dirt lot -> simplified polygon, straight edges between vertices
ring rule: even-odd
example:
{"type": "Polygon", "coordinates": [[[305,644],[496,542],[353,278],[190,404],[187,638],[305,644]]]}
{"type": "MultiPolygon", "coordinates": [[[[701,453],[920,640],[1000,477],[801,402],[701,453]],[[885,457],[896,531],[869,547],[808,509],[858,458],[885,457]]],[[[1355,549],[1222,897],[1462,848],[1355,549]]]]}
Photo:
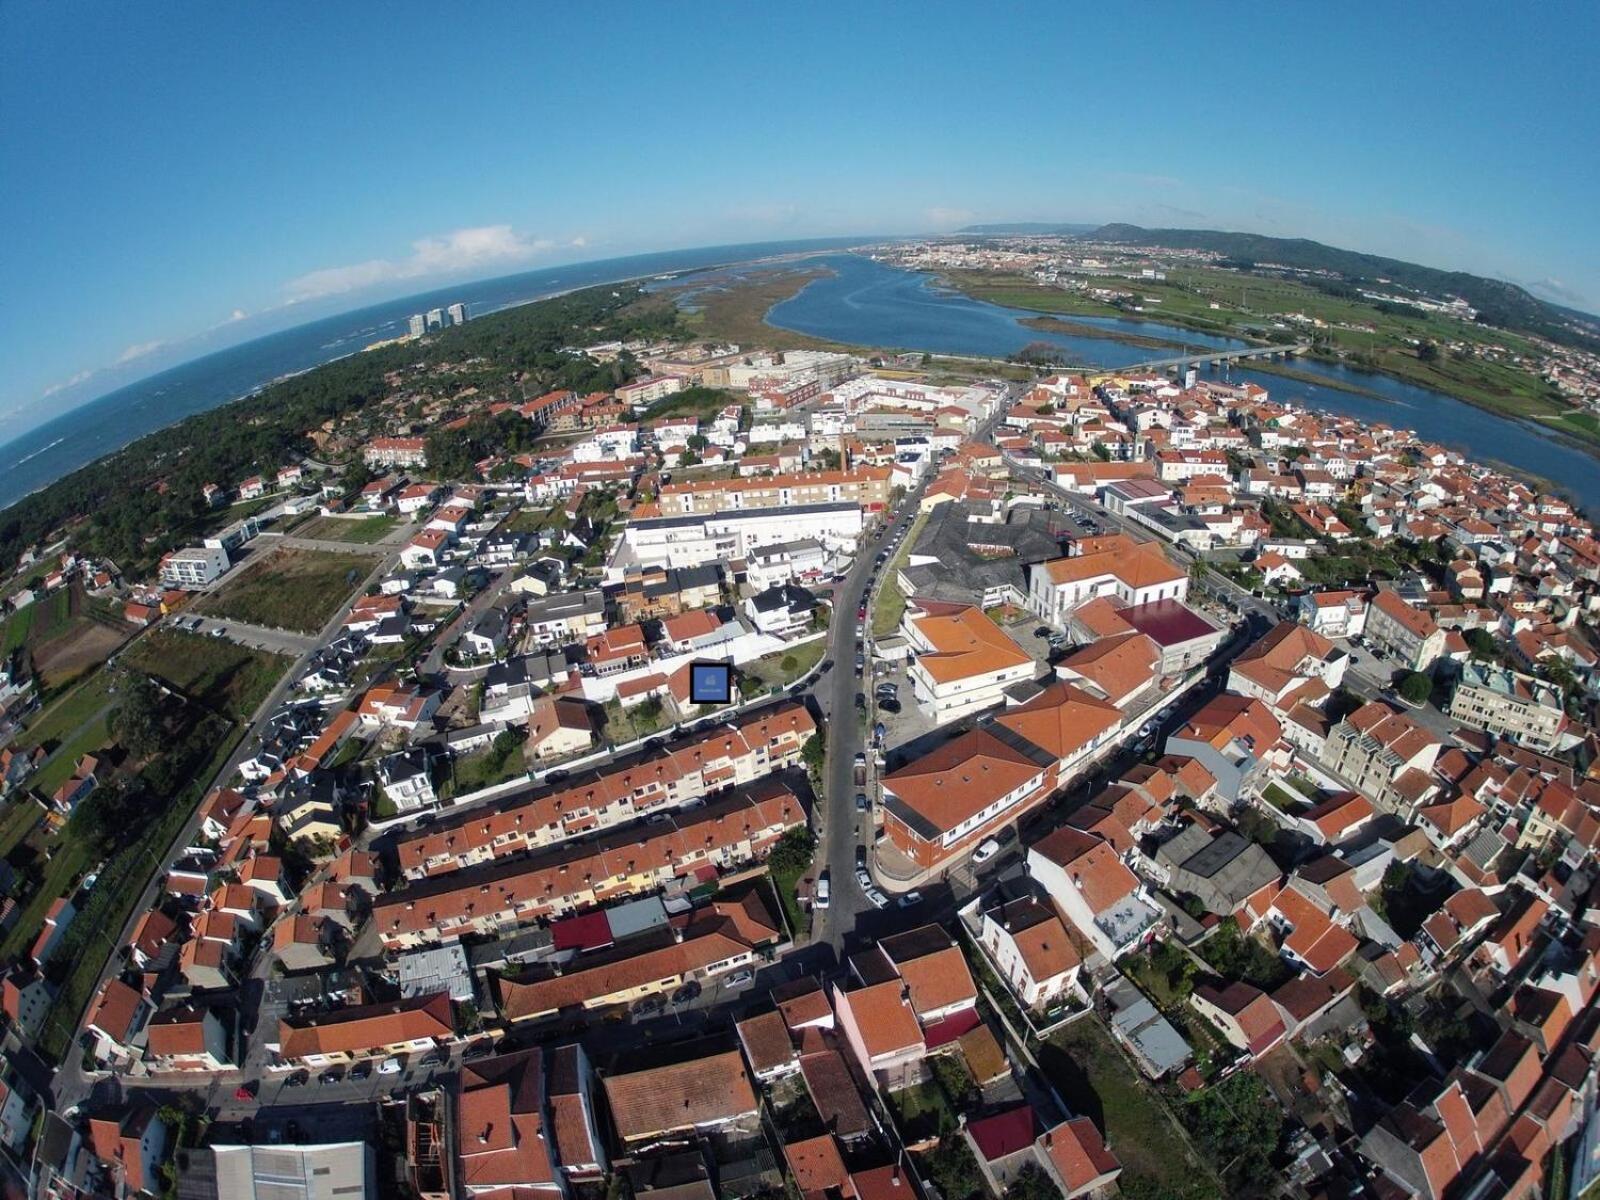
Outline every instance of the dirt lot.
{"type": "Polygon", "coordinates": [[[133,631],[113,618],[107,606],[85,595],[78,583],[35,602],[23,635],[15,640],[26,646],[46,689],[58,688],[102,662],[130,637],[133,631]]]}

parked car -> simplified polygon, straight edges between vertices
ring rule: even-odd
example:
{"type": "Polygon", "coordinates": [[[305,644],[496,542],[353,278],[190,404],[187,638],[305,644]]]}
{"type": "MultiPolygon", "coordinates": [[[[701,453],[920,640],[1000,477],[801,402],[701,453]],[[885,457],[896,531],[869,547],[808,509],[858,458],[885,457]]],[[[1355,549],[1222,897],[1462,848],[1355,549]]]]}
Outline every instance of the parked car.
{"type": "Polygon", "coordinates": [[[888,897],[880,890],[874,886],[868,886],[863,889],[867,900],[876,908],[881,909],[886,907],[888,903],[888,897]]]}
{"type": "Polygon", "coordinates": [[[867,861],[867,847],[863,844],[857,844],[855,854],[857,868],[865,868],[867,861]]]}
{"type": "Polygon", "coordinates": [[[813,899],[814,907],[818,909],[825,909],[829,907],[830,899],[830,882],[827,872],[823,872],[818,878],[813,899]]]}
{"type": "Polygon", "coordinates": [[[978,845],[973,855],[972,861],[973,865],[980,865],[992,858],[1000,851],[1000,845],[992,839],[986,839],[978,845]]]}
{"type": "Polygon", "coordinates": [[[723,982],[724,988],[737,988],[745,986],[753,982],[754,976],[750,970],[742,969],[728,976],[723,982]]]}
{"type": "Polygon", "coordinates": [[[920,892],[914,890],[904,894],[898,899],[897,904],[899,908],[904,909],[912,907],[921,902],[922,898],[920,892]]]}
{"type": "Polygon", "coordinates": [[[304,1070],[299,1070],[292,1073],[284,1080],[284,1087],[299,1087],[308,1083],[309,1079],[309,1072],[304,1070]]]}
{"type": "Polygon", "coordinates": [[[866,793],[858,792],[855,798],[855,805],[857,813],[864,813],[868,811],[870,804],[869,799],[866,793]]]}
{"type": "Polygon", "coordinates": [[[391,1075],[400,1073],[403,1068],[403,1062],[397,1057],[388,1057],[378,1066],[378,1073],[381,1075],[391,1075]]]}
{"type": "Polygon", "coordinates": [[[349,1078],[353,1081],[365,1079],[371,1076],[372,1072],[372,1066],[370,1062],[364,1061],[356,1063],[352,1066],[349,1072],[349,1078]]]}
{"type": "Polygon", "coordinates": [[[325,1085],[340,1082],[343,1078],[343,1073],[339,1068],[334,1068],[323,1072],[319,1077],[319,1084],[325,1085]]]}
{"type": "Polygon", "coordinates": [[[886,697],[879,702],[879,706],[881,710],[895,715],[901,711],[901,705],[898,699],[890,698],[886,697]]]}
{"type": "Polygon", "coordinates": [[[872,886],[872,880],[869,872],[865,866],[858,866],[855,873],[855,877],[864,890],[872,886]]]}

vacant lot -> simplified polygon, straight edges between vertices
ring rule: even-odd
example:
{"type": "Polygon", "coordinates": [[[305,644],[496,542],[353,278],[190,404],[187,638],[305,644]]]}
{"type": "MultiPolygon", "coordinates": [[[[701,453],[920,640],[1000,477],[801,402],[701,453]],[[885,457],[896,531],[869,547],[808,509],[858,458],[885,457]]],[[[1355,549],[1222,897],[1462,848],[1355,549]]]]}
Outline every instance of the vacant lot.
{"type": "Polygon", "coordinates": [[[820,661],[827,644],[826,638],[817,638],[812,641],[794,645],[746,664],[743,669],[746,675],[756,678],[769,687],[783,687],[808,672],[820,661]]]}
{"type": "Polygon", "coordinates": [[[59,688],[105,660],[132,633],[104,602],[87,597],[76,580],[69,587],[58,590],[12,615],[0,630],[0,654],[8,654],[18,646],[25,646],[46,690],[59,688]]]}
{"type": "Polygon", "coordinates": [[[1073,1113],[1091,1116],[1123,1163],[1122,1191],[1129,1196],[1169,1197],[1173,1200],[1208,1200],[1221,1194],[1216,1178],[1197,1157],[1161,1098],[1134,1070],[1098,1019],[1086,1016],[1039,1047],[1039,1062],[1044,1072],[1073,1113]]]}
{"type": "Polygon", "coordinates": [[[240,646],[229,641],[168,629],[159,629],[142,638],[122,659],[122,664],[158,677],[213,710],[240,721],[246,721],[291,665],[288,657],[240,646]]]}
{"type": "Polygon", "coordinates": [[[313,540],[334,541],[364,544],[371,544],[380,541],[400,523],[398,518],[391,516],[377,516],[362,518],[347,518],[318,516],[294,528],[292,536],[313,540]]]}
{"type": "Polygon", "coordinates": [[[88,617],[79,617],[72,620],[64,634],[33,651],[34,664],[47,688],[58,687],[73,680],[105,661],[126,641],[131,631],[125,627],[117,628],[88,617]]]}
{"type": "Polygon", "coordinates": [[[250,565],[218,591],[202,599],[192,610],[212,617],[236,620],[255,625],[310,634],[318,632],[378,561],[374,556],[280,548],[250,565]]]}

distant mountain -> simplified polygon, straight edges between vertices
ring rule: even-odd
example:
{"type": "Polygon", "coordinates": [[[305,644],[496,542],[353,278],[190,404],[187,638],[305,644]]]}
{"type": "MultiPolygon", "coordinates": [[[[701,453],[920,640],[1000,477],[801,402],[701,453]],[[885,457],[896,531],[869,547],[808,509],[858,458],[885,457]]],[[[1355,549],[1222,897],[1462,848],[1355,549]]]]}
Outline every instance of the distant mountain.
{"type": "Polygon", "coordinates": [[[1382,288],[1381,279],[1432,296],[1457,295],[1473,306],[1484,323],[1515,331],[1541,335],[1564,344],[1600,351],[1600,323],[1593,317],[1543,301],[1516,284],[1462,272],[1446,271],[1389,258],[1331,247],[1315,241],[1210,230],[1150,229],[1114,222],[1087,233],[1088,240],[1178,249],[1204,250],[1219,253],[1241,265],[1268,264],[1338,273],[1349,281],[1382,288]]]}
{"type": "Polygon", "coordinates": [[[1016,223],[983,224],[968,226],[958,230],[958,234],[983,236],[1071,236],[1089,233],[1099,228],[1092,224],[1070,224],[1035,222],[1020,222],[1016,223]]]}

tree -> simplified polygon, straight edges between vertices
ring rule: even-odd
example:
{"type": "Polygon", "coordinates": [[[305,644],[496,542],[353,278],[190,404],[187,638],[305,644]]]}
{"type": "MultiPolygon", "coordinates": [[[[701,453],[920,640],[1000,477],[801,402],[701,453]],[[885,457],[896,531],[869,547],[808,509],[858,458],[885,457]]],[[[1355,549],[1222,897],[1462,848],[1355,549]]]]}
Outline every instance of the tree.
{"type": "Polygon", "coordinates": [[[162,712],[162,693],[148,676],[134,675],[124,686],[121,702],[111,714],[110,728],[113,735],[135,760],[147,758],[161,749],[163,741],[162,712]]]}
{"type": "Polygon", "coordinates": [[[1416,353],[1418,360],[1424,363],[1434,363],[1439,359],[1440,355],[1439,347],[1433,341],[1424,341],[1418,347],[1416,353]]]}
{"type": "Polygon", "coordinates": [[[1431,677],[1423,672],[1411,672],[1401,681],[1398,690],[1402,698],[1414,705],[1425,704],[1432,692],[1433,682],[1431,677]]]}
{"type": "Polygon", "coordinates": [[[814,784],[820,784],[825,766],[825,741],[820,733],[813,733],[802,747],[802,760],[814,784]]]}
{"type": "Polygon", "coordinates": [[[815,839],[809,828],[801,826],[786,831],[773,848],[769,856],[769,864],[772,871],[780,874],[789,873],[799,875],[811,864],[815,847],[815,839]]]}
{"type": "Polygon", "coordinates": [[[706,450],[710,444],[707,438],[698,432],[689,436],[686,440],[686,444],[689,450],[693,451],[698,454],[706,450]]]}
{"type": "Polygon", "coordinates": [[[1054,1183],[1041,1167],[1031,1162],[1023,1167],[1007,1186],[1005,1193],[1007,1200],[1058,1200],[1061,1193],[1054,1183]]]}
{"type": "Polygon", "coordinates": [[[1464,636],[1474,657],[1482,661],[1496,661],[1500,656],[1499,644],[1488,630],[1481,628],[1475,628],[1466,632],[1464,636]]]}
{"type": "Polygon", "coordinates": [[[1273,1178],[1272,1159],[1281,1144],[1284,1125],[1283,1110],[1260,1077],[1249,1071],[1242,1071],[1191,1095],[1184,1109],[1184,1119],[1195,1139],[1235,1192],[1247,1190],[1273,1178]]]}
{"type": "Polygon", "coordinates": [[[976,1160],[961,1134],[951,1132],[944,1135],[936,1148],[927,1155],[923,1161],[928,1178],[938,1189],[944,1200],[966,1200],[970,1197],[986,1194],[976,1160]]]}

